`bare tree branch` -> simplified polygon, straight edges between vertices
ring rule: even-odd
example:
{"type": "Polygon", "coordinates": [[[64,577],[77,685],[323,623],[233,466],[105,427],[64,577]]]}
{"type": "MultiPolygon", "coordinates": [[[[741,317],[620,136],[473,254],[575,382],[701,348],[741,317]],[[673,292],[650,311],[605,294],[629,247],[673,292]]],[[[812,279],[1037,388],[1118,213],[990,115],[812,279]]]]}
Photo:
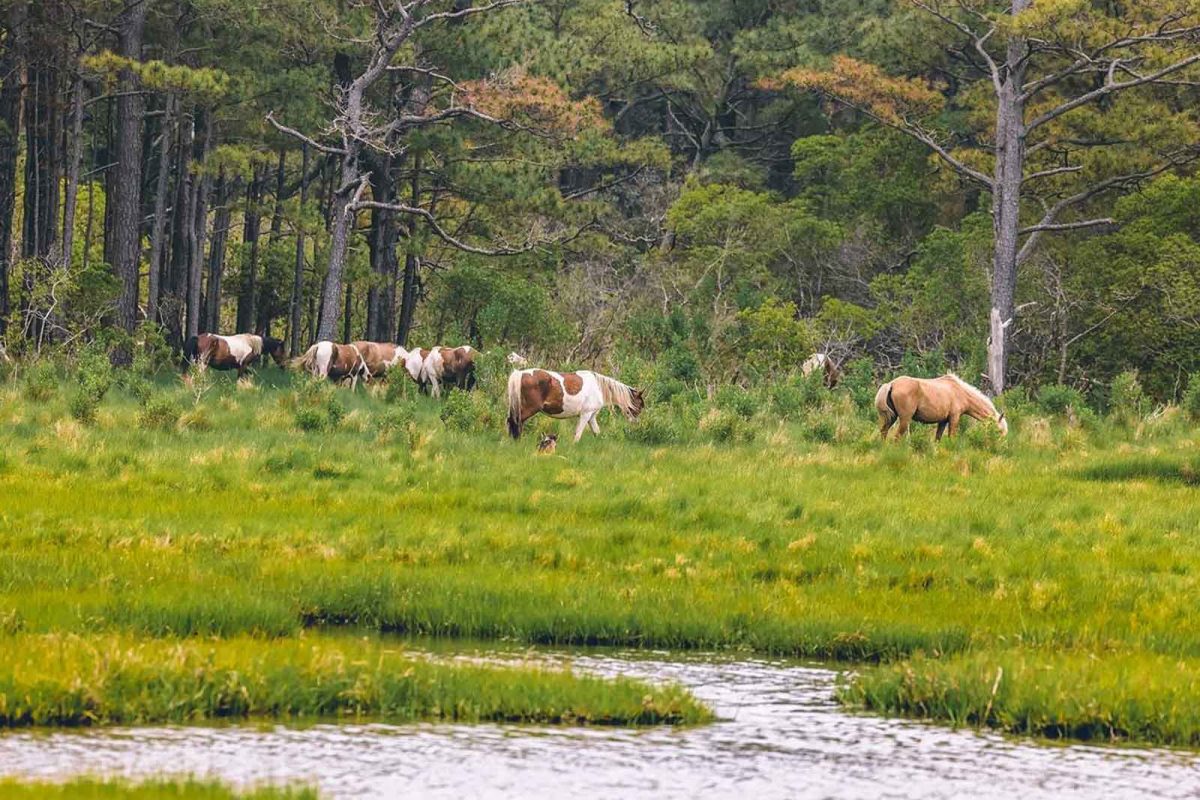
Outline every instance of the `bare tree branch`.
{"type": "Polygon", "coordinates": [[[266,117],[266,121],[270,123],[278,130],[283,133],[291,136],[321,152],[339,155],[345,155],[346,151],[344,148],[339,148],[333,147],[319,143],[295,129],[284,125],[278,122],[274,117],[273,112],[269,112],[266,117]]]}

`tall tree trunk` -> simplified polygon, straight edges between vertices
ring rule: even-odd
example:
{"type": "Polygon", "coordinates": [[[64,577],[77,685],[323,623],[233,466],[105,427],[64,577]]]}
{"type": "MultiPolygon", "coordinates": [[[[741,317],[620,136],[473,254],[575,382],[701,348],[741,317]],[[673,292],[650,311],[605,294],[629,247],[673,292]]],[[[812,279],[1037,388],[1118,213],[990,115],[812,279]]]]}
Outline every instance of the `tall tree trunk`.
{"type": "Polygon", "coordinates": [[[83,151],[84,96],[85,87],[82,76],[77,73],[73,79],[72,94],[72,104],[70,133],[68,137],[68,155],[66,171],[62,245],[62,262],[64,267],[68,268],[72,265],[75,225],[83,151]]]}
{"type": "MultiPolygon", "coordinates": [[[[201,173],[195,180],[193,188],[192,215],[190,221],[188,241],[189,246],[186,339],[199,334],[202,313],[201,288],[204,249],[207,236],[207,224],[210,180],[201,173]]],[[[212,122],[208,115],[198,110],[197,115],[203,119],[203,137],[198,162],[201,166],[207,158],[211,147],[212,135],[212,122]]]]}
{"type": "Polygon", "coordinates": [[[181,108],[179,119],[179,134],[176,146],[174,207],[171,216],[171,254],[166,275],[164,296],[160,304],[160,310],[169,332],[169,340],[176,346],[182,346],[185,327],[185,314],[190,264],[190,235],[193,224],[193,182],[195,178],[190,168],[194,149],[195,129],[194,114],[184,113],[181,108]]]}
{"type": "Polygon", "coordinates": [[[222,284],[229,229],[231,225],[231,198],[238,193],[238,182],[234,181],[232,191],[226,179],[223,168],[217,180],[217,209],[214,221],[208,261],[208,274],[205,298],[205,309],[202,326],[207,332],[219,332],[222,284]]]}
{"type": "MultiPolygon", "coordinates": [[[[371,279],[368,287],[367,302],[366,336],[372,341],[390,341],[392,337],[392,327],[395,318],[394,277],[396,270],[396,254],[397,226],[394,212],[383,209],[372,209],[372,225],[368,241],[370,253],[371,279]]],[[[372,171],[372,196],[382,202],[393,202],[395,194],[391,179],[391,158],[381,158],[372,171]]]]}
{"type": "Polygon", "coordinates": [[[283,204],[285,191],[286,169],[286,149],[281,148],[279,152],[276,173],[276,182],[274,196],[274,204],[268,240],[268,244],[274,244],[280,236],[282,232],[283,204]]]}
{"type": "Polygon", "coordinates": [[[329,260],[322,291],[322,305],[317,334],[317,340],[332,340],[336,332],[343,288],[343,278],[350,237],[355,215],[350,206],[360,181],[358,162],[358,145],[350,145],[348,153],[342,157],[341,182],[334,192],[331,213],[331,236],[329,260]]]}
{"type": "Polygon", "coordinates": [[[352,314],[353,286],[349,281],[345,285],[342,342],[350,342],[354,339],[352,331],[352,314]]]}
{"type": "Polygon", "coordinates": [[[256,317],[257,283],[261,221],[261,206],[263,175],[257,166],[247,193],[247,205],[244,216],[243,243],[248,248],[242,268],[242,280],[237,309],[237,332],[251,332],[255,326],[256,317]]]}
{"type": "Polygon", "coordinates": [[[13,250],[13,215],[16,197],[16,173],[18,157],[21,101],[22,97],[21,64],[22,57],[21,48],[25,2],[11,2],[5,12],[4,23],[7,33],[3,48],[0,52],[0,339],[7,333],[10,311],[9,280],[13,250]]]}
{"type": "MultiPolygon", "coordinates": [[[[415,217],[409,223],[409,231],[410,245],[406,254],[401,293],[401,302],[400,317],[397,335],[397,342],[406,347],[413,323],[417,299],[420,287],[419,282],[419,274],[420,262],[418,257],[412,250],[411,241],[415,234],[418,223],[415,217]]],[[[414,160],[414,166],[410,189],[411,193],[409,204],[416,207],[420,204],[420,180],[421,160],[419,154],[414,160]]]]}
{"type": "MultiPolygon", "coordinates": [[[[997,395],[1005,391],[1008,357],[1008,338],[1015,311],[1021,202],[1021,189],[1024,175],[1025,135],[1024,105],[1021,97],[1025,71],[1023,67],[1016,67],[1003,76],[998,92],[995,140],[996,158],[994,173],[993,212],[994,244],[988,348],[988,374],[992,392],[997,395]]],[[[1007,46],[1007,64],[1012,65],[1022,64],[1028,47],[1023,37],[1013,35],[1007,46]]],[[[1031,0],[1014,0],[1012,10],[1014,15],[1027,8],[1031,0]]]]}
{"type": "Polygon", "coordinates": [[[38,59],[31,59],[27,67],[28,90],[25,97],[26,156],[22,255],[26,261],[22,275],[22,307],[25,333],[39,345],[43,339],[47,310],[43,308],[39,294],[39,284],[46,280],[58,229],[60,171],[59,154],[60,135],[58,107],[58,64],[54,63],[54,55],[44,46],[38,59]]]}
{"type": "Polygon", "coordinates": [[[166,251],[165,242],[167,220],[171,142],[175,134],[173,127],[175,120],[176,96],[172,93],[168,93],[162,118],[156,182],[154,214],[149,261],[149,271],[147,305],[147,318],[150,322],[159,323],[159,308],[162,277],[165,271],[164,255],[166,251]]]}
{"type": "Polygon", "coordinates": [[[300,338],[301,308],[305,259],[305,243],[304,228],[308,190],[309,150],[306,142],[302,147],[302,165],[299,208],[297,217],[295,259],[292,288],[289,307],[289,325],[290,351],[293,356],[298,355],[300,350],[300,338]]]}
{"type": "MultiPolygon", "coordinates": [[[[143,98],[138,92],[138,79],[131,70],[122,70],[118,80],[116,162],[113,189],[112,263],[121,285],[117,309],[118,325],[131,334],[137,325],[138,306],[140,237],[141,230],[142,130],[144,114],[143,98]]],[[[119,22],[118,35],[120,55],[136,61],[141,61],[142,41],[149,0],[135,0],[124,12],[119,22]]]]}

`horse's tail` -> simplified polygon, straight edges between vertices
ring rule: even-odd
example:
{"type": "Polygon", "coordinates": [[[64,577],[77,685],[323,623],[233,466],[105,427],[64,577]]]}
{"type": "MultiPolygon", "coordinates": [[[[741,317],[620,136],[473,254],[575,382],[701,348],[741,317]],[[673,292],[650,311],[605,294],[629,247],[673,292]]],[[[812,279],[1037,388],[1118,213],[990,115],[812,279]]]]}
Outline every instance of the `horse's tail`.
{"type": "Polygon", "coordinates": [[[315,362],[317,350],[320,343],[312,345],[304,354],[293,359],[289,363],[290,367],[303,369],[311,373],[315,362]]]}
{"type": "Polygon", "coordinates": [[[886,400],[886,404],[892,414],[898,417],[899,415],[893,400],[893,386],[889,384],[886,400]]]}
{"type": "Polygon", "coordinates": [[[636,414],[634,409],[633,392],[631,387],[608,376],[593,372],[592,373],[600,387],[604,404],[613,405],[620,409],[631,420],[636,414]]]}
{"type": "Polygon", "coordinates": [[[513,439],[518,439],[521,434],[521,394],[522,374],[520,370],[511,372],[507,384],[507,395],[508,415],[507,420],[509,432],[513,439]]]}
{"type": "Polygon", "coordinates": [[[875,405],[881,419],[893,420],[899,417],[892,396],[892,381],[881,385],[877,392],[875,400],[875,405]]]}

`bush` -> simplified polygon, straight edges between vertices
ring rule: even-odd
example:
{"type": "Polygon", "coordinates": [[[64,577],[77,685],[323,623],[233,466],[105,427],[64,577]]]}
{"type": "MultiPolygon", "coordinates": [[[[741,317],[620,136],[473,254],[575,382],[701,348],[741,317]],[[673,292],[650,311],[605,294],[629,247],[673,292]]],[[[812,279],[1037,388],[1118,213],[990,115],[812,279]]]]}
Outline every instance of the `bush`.
{"type": "Polygon", "coordinates": [[[760,410],[761,402],[757,396],[737,386],[724,386],[716,393],[715,404],[720,409],[731,412],[744,419],[750,419],[760,410]]]}
{"type": "Polygon", "coordinates": [[[844,365],[842,377],[838,386],[839,390],[847,390],[852,397],[855,405],[859,410],[874,414],[874,399],[878,386],[874,371],[874,362],[868,358],[858,358],[844,365]]]}
{"type": "Polygon", "coordinates": [[[91,347],[84,350],[79,359],[76,371],[77,386],[68,403],[70,413],[75,419],[84,424],[91,424],[95,422],[99,405],[115,381],[113,371],[107,352],[100,348],[91,347]]]}
{"type": "Polygon", "coordinates": [[[43,403],[51,399],[56,395],[58,388],[58,381],[56,371],[53,364],[48,361],[39,361],[29,368],[25,374],[23,384],[23,392],[25,397],[33,402],[43,403]]]}
{"type": "Polygon", "coordinates": [[[445,399],[439,417],[448,429],[466,432],[477,431],[498,430],[502,424],[503,418],[489,402],[482,392],[450,391],[444,395],[445,399]]]}
{"type": "Polygon", "coordinates": [[[309,377],[302,382],[295,393],[295,404],[294,419],[296,427],[303,431],[320,431],[331,430],[337,427],[346,415],[346,411],[334,385],[323,379],[309,377]]]}
{"type": "Polygon", "coordinates": [[[1042,385],[1037,394],[1037,404],[1045,414],[1065,415],[1071,408],[1077,413],[1088,407],[1082,393],[1071,387],[1060,384],[1042,385]]]}
{"type": "Polygon", "coordinates": [[[790,383],[775,383],[767,390],[772,413],[784,419],[796,420],[801,418],[806,407],[804,394],[800,388],[790,383]]]}
{"type": "Polygon", "coordinates": [[[1182,407],[1187,415],[1193,420],[1200,421],[1200,372],[1191,375],[1186,389],[1182,398],[1182,407]]]}
{"type": "Polygon", "coordinates": [[[1110,414],[1122,423],[1133,423],[1143,418],[1149,412],[1150,402],[1142,387],[1136,369],[1120,373],[1112,382],[1109,403],[1110,414]]]}
{"type": "Polygon", "coordinates": [[[151,396],[137,413],[136,420],[139,427],[158,430],[173,430],[177,425],[183,413],[183,407],[179,400],[171,395],[159,394],[151,396]]]}
{"type": "Polygon", "coordinates": [[[755,426],[734,412],[713,408],[707,415],[700,420],[699,427],[700,431],[713,442],[721,444],[729,444],[748,443],[754,440],[756,432],[755,426]]]}
{"type": "Polygon", "coordinates": [[[626,428],[625,436],[630,440],[649,445],[661,445],[675,443],[682,439],[679,417],[676,411],[670,406],[649,406],[639,416],[636,422],[626,428]]]}
{"type": "Polygon", "coordinates": [[[72,417],[81,423],[87,425],[93,424],[96,420],[99,404],[99,400],[81,387],[73,393],[68,402],[68,408],[72,417]]]}
{"type": "Polygon", "coordinates": [[[803,435],[806,440],[821,443],[832,443],[838,439],[838,428],[837,421],[829,415],[819,414],[811,417],[803,429],[803,435]]]}

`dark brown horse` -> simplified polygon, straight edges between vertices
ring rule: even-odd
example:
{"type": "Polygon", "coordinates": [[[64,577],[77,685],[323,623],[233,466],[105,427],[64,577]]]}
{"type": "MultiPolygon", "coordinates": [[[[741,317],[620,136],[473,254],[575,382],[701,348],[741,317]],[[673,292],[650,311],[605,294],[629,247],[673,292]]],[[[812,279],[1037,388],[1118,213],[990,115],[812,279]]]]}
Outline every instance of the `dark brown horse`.
{"type": "Polygon", "coordinates": [[[238,334],[229,336],[207,333],[186,340],[183,350],[184,355],[183,372],[193,363],[202,369],[210,366],[220,370],[237,369],[239,379],[244,376],[246,370],[260,359],[264,352],[268,354],[281,369],[285,366],[284,345],[283,340],[251,334],[238,334]]]}

